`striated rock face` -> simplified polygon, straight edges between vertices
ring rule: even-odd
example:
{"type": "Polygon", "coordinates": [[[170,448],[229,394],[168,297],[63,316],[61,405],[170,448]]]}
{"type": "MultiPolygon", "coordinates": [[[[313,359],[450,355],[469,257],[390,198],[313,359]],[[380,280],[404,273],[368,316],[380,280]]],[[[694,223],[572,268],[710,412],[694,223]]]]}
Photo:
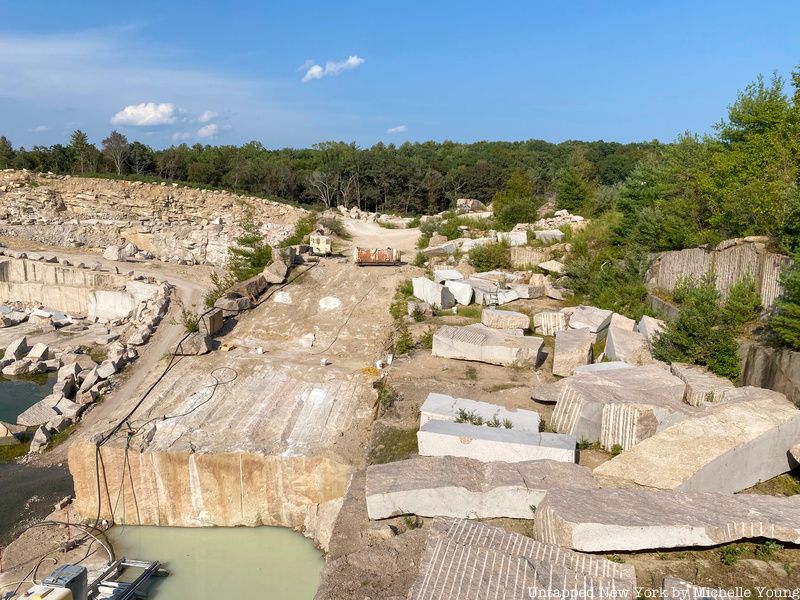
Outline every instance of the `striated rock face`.
{"type": "Polygon", "coordinates": [[[683,277],[699,279],[712,270],[715,274],[717,287],[725,298],[735,283],[748,274],[755,280],[765,309],[771,308],[782,290],[779,281],[779,275],[783,266],[791,261],[788,257],[768,251],[767,246],[768,238],[754,236],[723,241],[714,248],[705,247],[665,252],[657,255],[646,275],[647,288],[672,292],[683,277]]]}
{"type": "Polygon", "coordinates": [[[0,235],[18,236],[57,246],[85,245],[93,247],[124,246],[128,241],[160,258],[177,258],[190,263],[203,262],[218,264],[224,262],[227,246],[242,232],[237,225],[249,208],[263,225],[263,232],[269,244],[277,243],[292,231],[294,222],[306,211],[291,206],[254,197],[168,185],[76,177],[39,175],[27,172],[0,172],[0,235]]]}
{"type": "Polygon", "coordinates": [[[739,355],[742,374],[741,378],[742,384],[770,389],[783,394],[796,405],[800,406],[800,352],[796,352],[786,349],[778,349],[767,347],[751,341],[745,341],[740,346],[739,355]]]}
{"type": "MultiPolygon", "coordinates": [[[[351,472],[351,467],[326,457],[285,457],[243,453],[135,452],[116,446],[102,447],[100,515],[118,524],[190,527],[225,526],[283,526],[303,531],[315,539],[322,548],[326,548],[351,472]]],[[[69,464],[75,487],[76,509],[84,516],[95,516],[97,509],[94,443],[75,443],[69,450],[69,464]]]]}

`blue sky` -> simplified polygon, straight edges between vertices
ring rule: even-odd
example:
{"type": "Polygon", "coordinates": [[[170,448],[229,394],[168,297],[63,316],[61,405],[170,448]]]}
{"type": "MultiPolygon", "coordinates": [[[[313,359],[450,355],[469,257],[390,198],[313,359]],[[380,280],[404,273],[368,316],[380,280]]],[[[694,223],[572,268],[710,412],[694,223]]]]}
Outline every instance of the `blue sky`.
{"type": "Polygon", "coordinates": [[[373,2],[138,1],[134,3],[0,0],[0,131],[18,145],[65,143],[71,130],[83,128],[96,143],[113,128],[159,148],[178,142],[224,144],[258,140],[268,147],[301,147],[325,140],[355,141],[359,144],[450,139],[454,141],[543,139],[556,142],[569,139],[630,141],[671,140],[683,131],[707,132],[723,115],[738,91],[759,74],[788,73],[800,62],[800,3],[793,1],[617,1],[511,2],[433,1],[373,2]]]}

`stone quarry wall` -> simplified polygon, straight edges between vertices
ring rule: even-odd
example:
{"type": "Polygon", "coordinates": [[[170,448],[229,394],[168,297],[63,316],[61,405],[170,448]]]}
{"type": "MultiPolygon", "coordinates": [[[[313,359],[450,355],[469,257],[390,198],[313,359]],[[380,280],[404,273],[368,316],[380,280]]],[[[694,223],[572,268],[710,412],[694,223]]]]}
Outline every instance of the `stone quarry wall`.
{"type": "Polygon", "coordinates": [[[276,244],[292,232],[295,222],[307,211],[287,205],[255,197],[164,184],[36,174],[25,171],[2,171],[0,175],[0,235],[21,237],[56,246],[76,246],[103,247],[131,242],[159,258],[169,259],[176,258],[192,263],[222,264],[225,260],[226,248],[242,231],[237,224],[249,211],[262,225],[262,230],[269,244],[276,244]]]}
{"type": "Polygon", "coordinates": [[[795,405],[800,406],[800,352],[796,352],[786,349],[771,348],[755,342],[747,341],[740,346],[739,353],[742,385],[746,385],[770,389],[785,394],[795,405]]]}
{"type": "Polygon", "coordinates": [[[725,298],[731,287],[740,279],[749,273],[757,283],[765,309],[771,308],[782,291],[778,278],[783,266],[792,260],[780,254],[769,251],[767,245],[770,239],[762,237],[748,237],[723,241],[714,248],[704,247],[659,253],[654,259],[646,275],[646,282],[648,289],[665,291],[671,293],[683,277],[700,278],[712,270],[716,275],[716,285],[725,298]]]}
{"type": "Polygon", "coordinates": [[[125,275],[99,271],[33,260],[7,258],[0,260],[0,300],[42,305],[51,309],[71,314],[87,316],[97,316],[108,319],[123,318],[136,306],[138,293],[131,293],[125,288],[131,279],[125,275]]]}
{"type": "MultiPolygon", "coordinates": [[[[326,550],[353,468],[323,456],[267,456],[249,453],[210,454],[183,452],[136,452],[110,445],[102,448],[100,516],[117,524],[192,527],[227,526],[281,526],[296,529],[313,538],[321,548],[326,550]]],[[[75,486],[76,510],[87,519],[97,514],[97,495],[95,445],[86,441],[81,441],[70,446],[68,462],[75,486]]]]}

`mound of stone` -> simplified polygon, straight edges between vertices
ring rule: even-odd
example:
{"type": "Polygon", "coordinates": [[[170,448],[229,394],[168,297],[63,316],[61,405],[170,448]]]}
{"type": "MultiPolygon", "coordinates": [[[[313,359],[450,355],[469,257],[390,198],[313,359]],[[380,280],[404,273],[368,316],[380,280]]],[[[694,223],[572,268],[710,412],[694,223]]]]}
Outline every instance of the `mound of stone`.
{"type": "Polygon", "coordinates": [[[605,558],[574,552],[495,527],[468,520],[436,518],[431,526],[418,577],[406,597],[410,600],[464,600],[485,600],[503,598],[563,598],[565,592],[578,591],[586,598],[616,597],[634,599],[636,580],[633,566],[611,562],[605,558]]]}
{"type": "Polygon", "coordinates": [[[432,354],[439,357],[482,362],[499,365],[536,365],[540,363],[543,342],[542,338],[516,335],[484,326],[480,324],[465,326],[441,326],[433,336],[432,354]]]}
{"type": "Polygon", "coordinates": [[[800,438],[800,411],[780,393],[758,388],[746,387],[730,390],[723,396],[723,404],[711,408],[661,431],[595,469],[595,474],[645,487],[665,490],[737,492],[786,472],[793,468],[789,450],[800,438]]]}
{"type": "Polygon", "coordinates": [[[555,487],[547,493],[536,512],[535,537],[543,542],[589,552],[632,551],[662,548],[703,547],[728,543],[741,539],[764,537],[794,544],[800,543],[800,503],[794,498],[746,494],[734,495],[606,488],[575,490],[555,487]]]}
{"type": "Polygon", "coordinates": [[[555,431],[576,436],[580,440],[591,442],[600,442],[603,447],[610,450],[617,444],[624,449],[631,448],[645,439],[699,412],[698,410],[683,403],[685,383],[655,364],[638,367],[607,369],[578,374],[560,382],[558,400],[552,416],[551,424],[555,431]]]}
{"type": "Polygon", "coordinates": [[[537,507],[549,489],[565,486],[585,489],[598,487],[589,470],[573,463],[544,460],[513,463],[501,462],[484,462],[472,459],[448,456],[434,457],[426,456],[368,467],[366,477],[366,502],[370,519],[383,519],[404,514],[413,514],[426,517],[443,516],[467,518],[491,518],[500,517],[529,519],[533,517],[532,507],[537,507]]]}

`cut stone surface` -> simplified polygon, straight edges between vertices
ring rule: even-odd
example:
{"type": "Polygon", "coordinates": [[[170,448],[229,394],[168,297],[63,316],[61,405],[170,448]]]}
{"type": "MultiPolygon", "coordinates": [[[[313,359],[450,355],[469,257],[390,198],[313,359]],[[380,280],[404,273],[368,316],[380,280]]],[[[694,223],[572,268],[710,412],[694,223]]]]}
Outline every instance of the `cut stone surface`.
{"type": "Polygon", "coordinates": [[[623,361],[610,361],[608,362],[596,363],[578,366],[575,370],[575,374],[598,372],[607,371],[625,368],[631,368],[633,365],[623,361]]]}
{"type": "Polygon", "coordinates": [[[29,453],[38,453],[46,447],[52,437],[50,431],[42,424],[36,431],[31,442],[29,453]]]}
{"type": "Polygon", "coordinates": [[[463,274],[456,270],[452,269],[438,269],[440,270],[435,270],[433,274],[435,283],[444,283],[445,281],[458,280],[464,279],[463,274]]]}
{"type": "Polygon", "coordinates": [[[747,387],[732,389],[725,393],[722,404],[667,428],[595,469],[595,474],[617,481],[634,483],[640,486],[665,490],[737,492],[786,472],[793,468],[788,451],[800,438],[800,411],[781,394],[764,389],[747,387]]]}
{"type": "Polygon", "coordinates": [[[567,317],[564,313],[553,311],[544,311],[534,315],[534,325],[536,333],[546,336],[555,336],[557,332],[567,329],[567,317]]]}
{"type": "Polygon", "coordinates": [[[434,333],[432,352],[434,356],[456,359],[483,362],[500,365],[537,365],[541,360],[542,338],[516,335],[489,328],[479,324],[461,327],[453,326],[442,326],[434,333]]]}
{"type": "Polygon", "coordinates": [[[654,361],[650,353],[649,346],[644,335],[636,331],[624,329],[613,325],[607,328],[605,351],[606,358],[612,361],[623,361],[633,365],[642,365],[650,363],[654,361]]]}
{"type": "Polygon", "coordinates": [[[461,305],[468,305],[472,303],[474,291],[471,285],[460,280],[448,280],[444,282],[445,287],[451,292],[456,302],[461,305]]]}
{"type": "Polygon", "coordinates": [[[598,487],[589,470],[576,464],[547,460],[512,463],[502,462],[482,462],[477,460],[447,456],[443,457],[421,457],[368,467],[366,475],[366,500],[369,519],[383,519],[405,514],[413,514],[427,517],[442,516],[468,518],[496,518],[500,517],[529,519],[533,516],[531,507],[537,507],[549,489],[564,486],[585,489],[598,487]]]}
{"type": "Polygon", "coordinates": [[[652,344],[654,338],[664,330],[665,325],[664,321],[645,315],[642,317],[637,325],[637,331],[644,335],[648,343],[652,344]]]}
{"type": "Polygon", "coordinates": [[[208,335],[212,336],[221,330],[224,324],[224,319],[223,310],[219,308],[216,308],[209,311],[202,318],[200,324],[200,330],[208,335]]]}
{"type": "Polygon", "coordinates": [[[592,362],[592,345],[595,337],[587,327],[582,329],[569,329],[557,331],[555,335],[555,344],[553,364],[553,374],[564,377],[571,376],[574,372],[575,368],[592,362]]]}
{"type": "Polygon", "coordinates": [[[229,296],[222,296],[215,302],[214,307],[223,310],[223,316],[226,317],[236,316],[242,311],[250,309],[252,305],[248,298],[239,296],[227,295],[229,296]]]}
{"type": "Polygon", "coordinates": [[[528,329],[530,325],[530,318],[527,314],[513,311],[501,310],[487,308],[482,311],[481,318],[482,324],[495,329],[528,329]]]}
{"type": "Polygon", "coordinates": [[[684,400],[688,404],[694,406],[701,406],[705,404],[719,402],[727,391],[734,389],[734,385],[730,380],[717,376],[704,367],[674,362],[671,366],[671,373],[683,380],[686,385],[684,400]]]}
{"type": "Polygon", "coordinates": [[[554,545],[541,543],[530,538],[495,527],[472,521],[439,517],[431,525],[418,576],[407,596],[407,600],[480,600],[548,598],[552,599],[569,597],[565,593],[579,591],[583,598],[636,598],[635,572],[632,565],[614,563],[602,557],[576,553],[554,545]]]}
{"type": "Polygon", "coordinates": [[[592,333],[596,333],[607,326],[607,322],[611,317],[613,313],[611,311],[590,306],[577,306],[563,309],[560,311],[569,315],[569,327],[572,329],[581,329],[586,328],[592,333]]]}
{"type": "Polygon", "coordinates": [[[475,303],[485,305],[497,300],[499,289],[498,285],[494,282],[476,278],[470,278],[465,280],[465,283],[469,284],[473,290],[475,303]]]}
{"type": "Polygon", "coordinates": [[[682,402],[685,386],[684,382],[655,364],[641,367],[623,368],[582,373],[562,381],[558,400],[551,419],[551,425],[555,431],[572,435],[589,442],[600,442],[603,447],[610,450],[616,445],[628,449],[656,433],[700,412],[682,402]]]}
{"type": "Polygon", "coordinates": [[[27,343],[27,338],[24,336],[14,340],[6,347],[3,358],[4,361],[21,359],[26,356],[30,349],[27,343]]]}
{"type": "Polygon", "coordinates": [[[506,420],[511,422],[513,430],[539,433],[540,419],[539,414],[533,411],[525,410],[510,410],[494,404],[461,398],[456,398],[444,394],[430,393],[420,409],[420,426],[432,420],[437,420],[455,422],[461,410],[479,416],[486,422],[496,418],[501,424],[506,420]]]}
{"type": "Polygon", "coordinates": [[[497,237],[498,241],[507,243],[510,246],[524,246],[528,243],[526,231],[512,231],[510,232],[498,232],[497,237]]]}
{"type": "Polygon", "coordinates": [[[537,510],[535,528],[537,540],[588,552],[633,551],[646,549],[713,546],[747,538],[765,537],[793,544],[800,542],[800,505],[795,498],[749,494],[729,495],[713,493],[689,493],[606,488],[577,490],[554,488],[548,492],[537,510]]]}
{"type": "Polygon", "coordinates": [[[10,363],[2,368],[2,374],[9,376],[19,376],[28,373],[32,363],[26,359],[22,359],[10,363]]]}
{"type": "Polygon", "coordinates": [[[42,361],[46,360],[50,357],[49,348],[47,344],[39,342],[35,344],[27,354],[27,358],[36,361],[42,361]]]}
{"type": "Polygon", "coordinates": [[[445,309],[450,308],[455,305],[455,299],[451,291],[444,286],[424,277],[416,277],[412,279],[413,292],[414,296],[421,300],[438,309],[445,309]]]}
{"type": "Polygon", "coordinates": [[[37,426],[46,423],[60,413],[54,408],[63,397],[59,394],[51,394],[41,400],[27,409],[17,417],[17,424],[27,427],[37,426]]]}
{"type": "Polygon", "coordinates": [[[551,230],[545,230],[535,231],[535,239],[547,243],[555,243],[563,241],[565,234],[561,231],[557,229],[551,230]]]}
{"type": "Polygon", "coordinates": [[[538,264],[537,267],[549,273],[562,274],[565,268],[563,264],[555,260],[550,260],[538,264]]]}
{"type": "Polygon", "coordinates": [[[565,462],[575,462],[576,439],[572,436],[552,433],[535,433],[492,427],[441,421],[428,421],[417,433],[420,456],[457,456],[489,462],[495,461],[516,462],[532,460],[555,460],[565,462]]]}

